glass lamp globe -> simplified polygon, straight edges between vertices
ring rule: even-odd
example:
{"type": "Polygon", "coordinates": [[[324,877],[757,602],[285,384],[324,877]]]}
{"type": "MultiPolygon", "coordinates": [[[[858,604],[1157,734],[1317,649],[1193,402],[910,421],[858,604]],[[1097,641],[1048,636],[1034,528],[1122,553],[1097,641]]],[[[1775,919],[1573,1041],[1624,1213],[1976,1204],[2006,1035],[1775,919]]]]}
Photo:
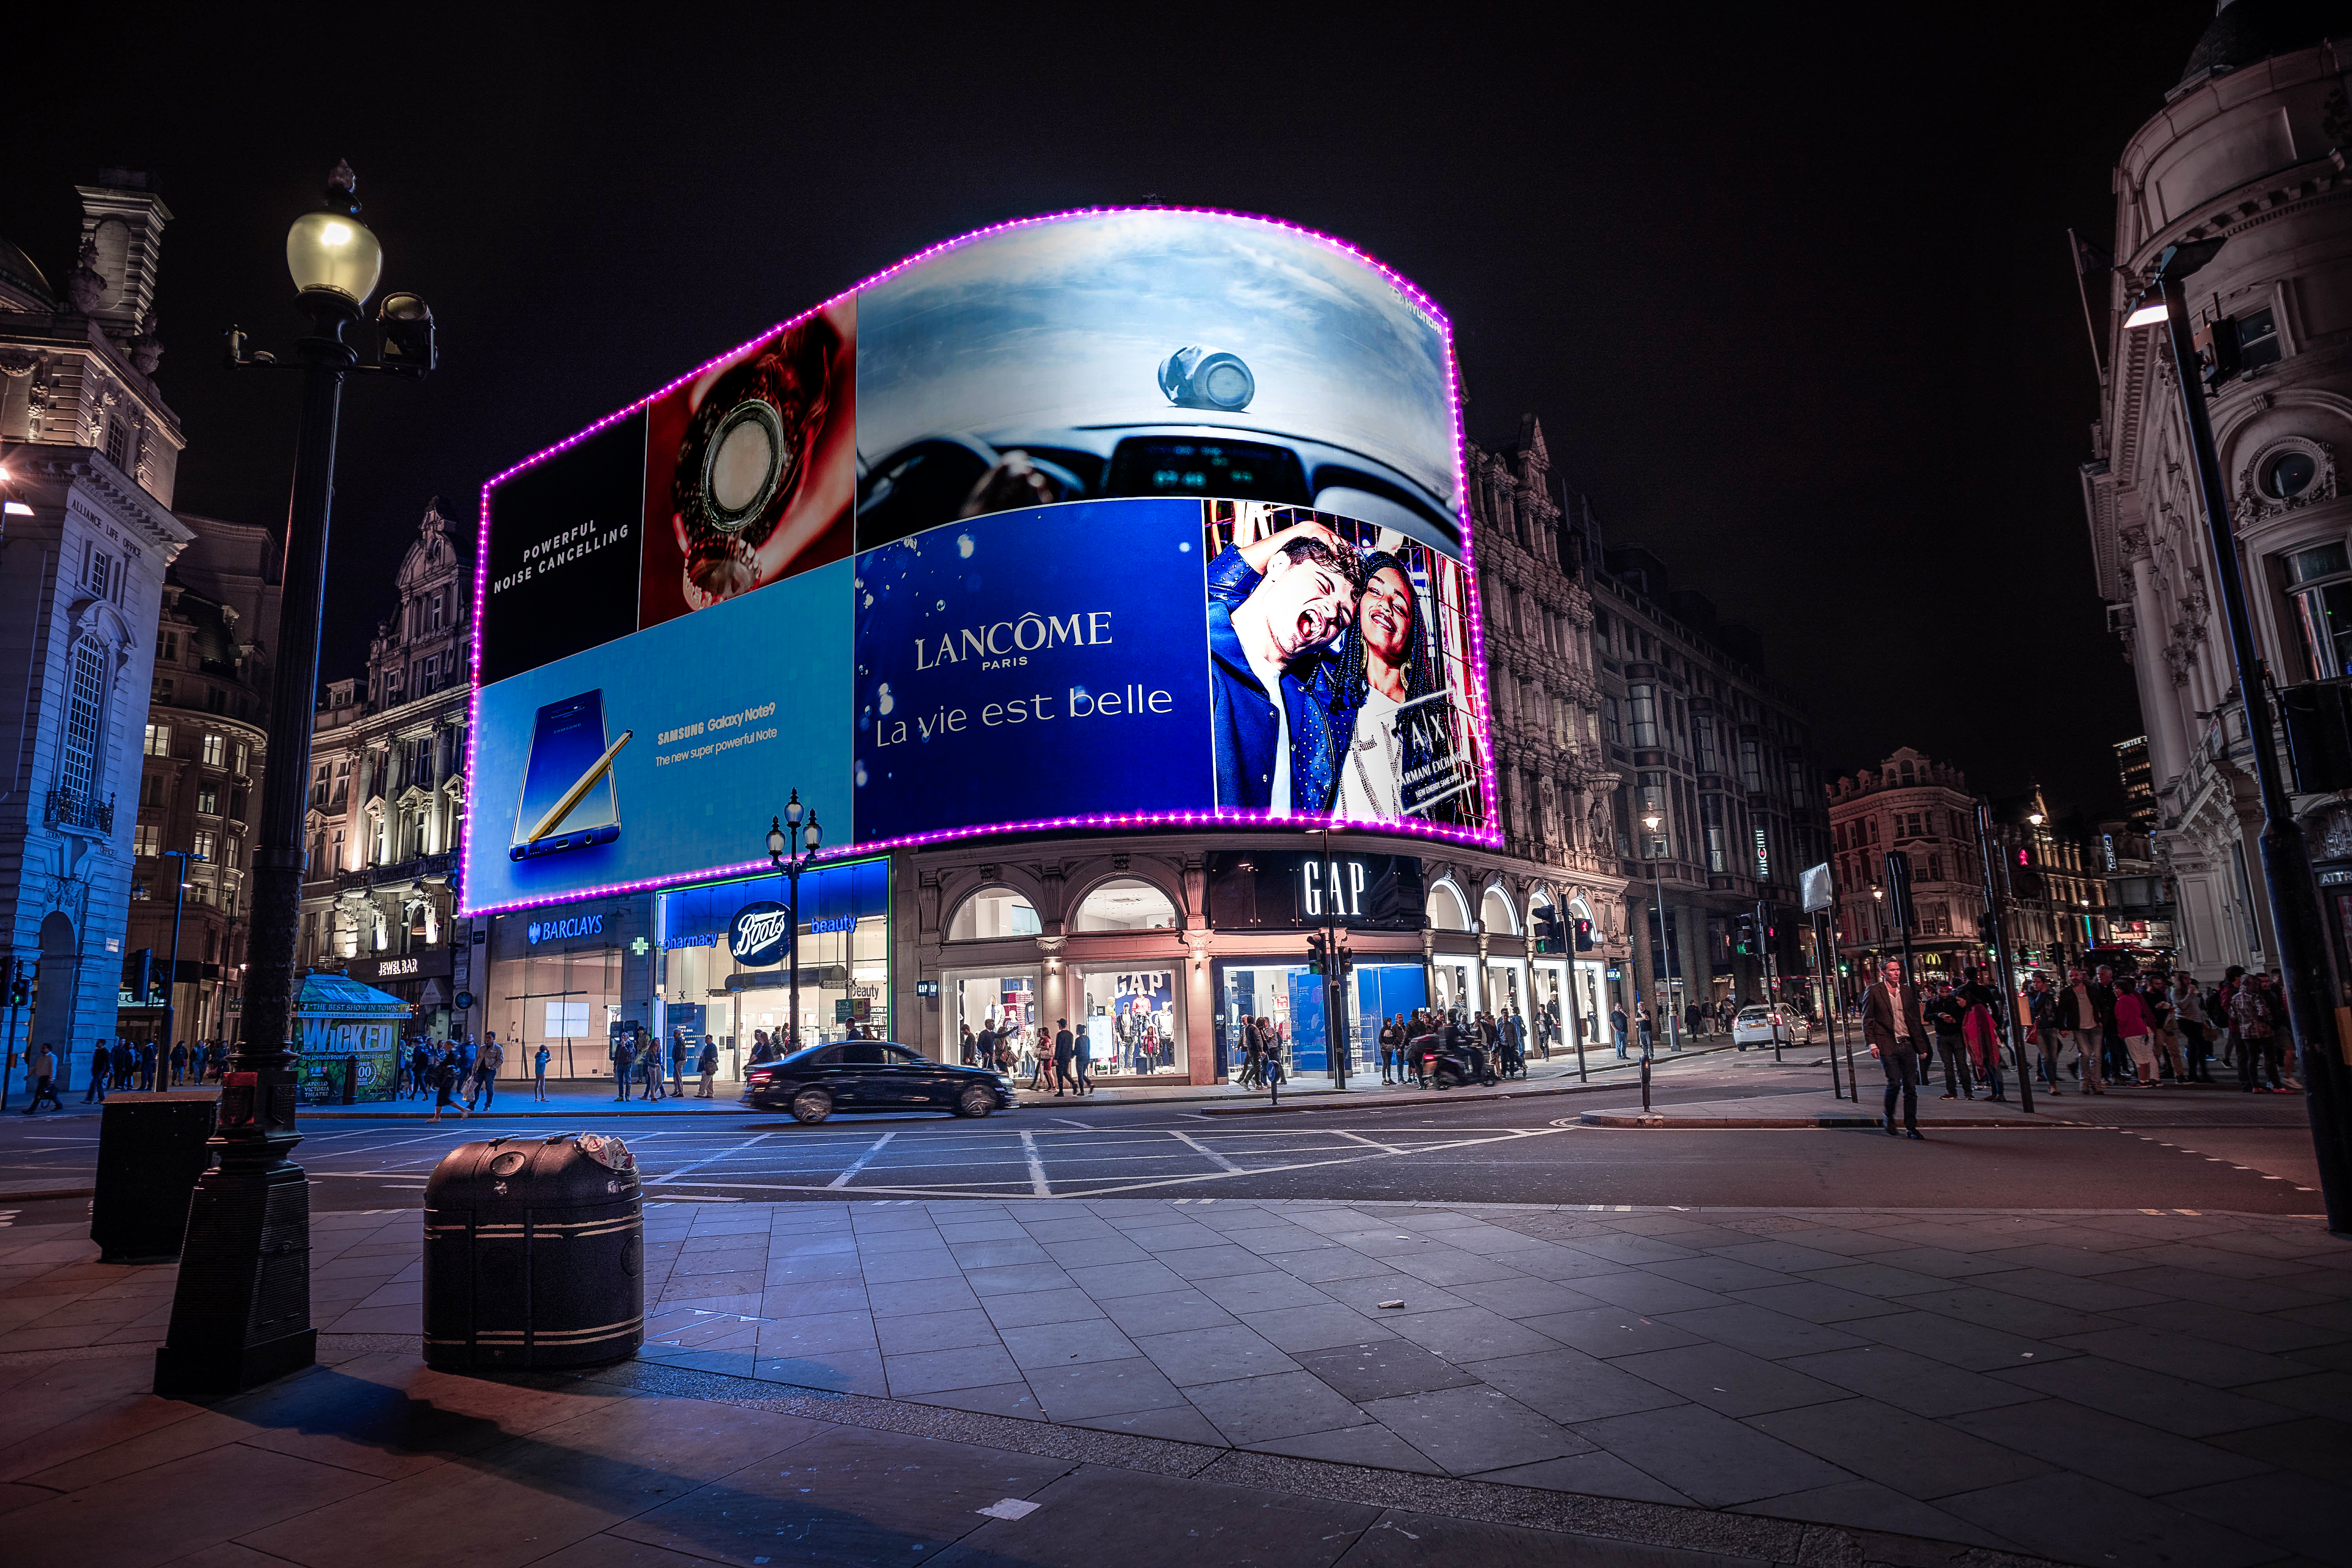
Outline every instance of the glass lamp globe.
{"type": "Polygon", "coordinates": [[[328,209],[303,214],[290,227],[287,244],[288,266],[299,290],[304,294],[325,293],[361,306],[375,291],[382,272],[383,248],[372,231],[353,214],[328,209]]]}
{"type": "Polygon", "coordinates": [[[822,831],[815,816],[812,812],[803,834],[803,842],[806,849],[813,853],[820,847],[822,837],[822,831]]]}
{"type": "Polygon", "coordinates": [[[787,840],[776,820],[772,817],[772,826],[766,837],[766,847],[772,858],[781,857],[786,847],[787,840]]]}
{"type": "Polygon", "coordinates": [[[799,802],[796,789],[792,792],[783,814],[785,821],[796,829],[801,823],[804,810],[803,804],[799,802]]]}

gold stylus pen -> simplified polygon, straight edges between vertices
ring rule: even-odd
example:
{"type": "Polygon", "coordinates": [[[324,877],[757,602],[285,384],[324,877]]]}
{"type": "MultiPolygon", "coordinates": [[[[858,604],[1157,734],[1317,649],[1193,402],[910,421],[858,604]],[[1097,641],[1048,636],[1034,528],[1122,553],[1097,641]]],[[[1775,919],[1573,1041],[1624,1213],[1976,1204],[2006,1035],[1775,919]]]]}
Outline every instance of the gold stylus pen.
{"type": "Polygon", "coordinates": [[[634,731],[624,731],[606,751],[544,816],[524,842],[534,843],[551,835],[557,826],[606,773],[619,752],[631,739],[634,731]]]}

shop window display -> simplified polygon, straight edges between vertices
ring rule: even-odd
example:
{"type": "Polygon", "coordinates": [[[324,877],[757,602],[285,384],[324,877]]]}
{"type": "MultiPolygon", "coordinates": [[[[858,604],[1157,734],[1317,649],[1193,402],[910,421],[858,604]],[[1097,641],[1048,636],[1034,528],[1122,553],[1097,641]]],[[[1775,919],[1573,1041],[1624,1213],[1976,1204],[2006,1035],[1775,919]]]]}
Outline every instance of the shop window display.
{"type": "MultiPolygon", "coordinates": [[[[1281,1049],[1286,1073],[1323,1075],[1332,1071],[1327,1021],[1327,994],[1324,980],[1304,965],[1227,963],[1222,967],[1215,1028],[1222,1070],[1228,1079],[1239,1073],[1244,1059],[1244,1020],[1261,1017],[1281,1049]]],[[[1378,1070],[1380,1028],[1389,1017],[1410,1013],[1429,1005],[1425,976],[1420,963],[1360,963],[1338,994],[1346,1011],[1339,1024],[1351,1077],[1378,1070]]]]}
{"type": "Polygon", "coordinates": [[[1143,971],[1089,970],[1079,976],[1086,1046],[1095,1075],[1150,1075],[1187,1070],[1186,1058],[1175,1009],[1175,974],[1172,969],[1143,971]]]}
{"type": "Polygon", "coordinates": [[[1033,968],[1003,973],[958,973],[948,976],[943,989],[951,998],[951,1024],[955,1046],[950,1054],[960,1056],[967,1034],[975,1043],[982,1031],[1012,1037],[1017,1066],[1024,1052],[1034,1054],[1037,1026],[1037,972],[1033,968]]]}
{"type": "Polygon", "coordinates": [[[597,1077],[606,1073],[605,1041],[611,1020],[620,1016],[622,953],[631,933],[622,906],[584,903],[545,913],[528,912],[497,921],[484,956],[487,963],[478,1027],[497,1033],[509,1064],[527,1061],[542,1043],[551,1051],[551,1078],[597,1077]]]}

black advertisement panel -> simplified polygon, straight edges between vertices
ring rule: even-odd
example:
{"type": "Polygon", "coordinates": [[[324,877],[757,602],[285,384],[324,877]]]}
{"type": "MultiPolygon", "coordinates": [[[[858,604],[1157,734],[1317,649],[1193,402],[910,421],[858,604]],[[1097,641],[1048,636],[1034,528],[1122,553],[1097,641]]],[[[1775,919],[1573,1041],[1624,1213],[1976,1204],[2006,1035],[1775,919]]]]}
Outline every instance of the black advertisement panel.
{"type": "Polygon", "coordinates": [[[520,472],[492,490],[480,634],[479,683],[484,686],[629,634],[637,628],[646,414],[638,409],[583,439],[562,457],[520,472]]]}
{"type": "Polygon", "coordinates": [[[1207,861],[1209,920],[1216,930],[1305,929],[1329,923],[1347,929],[1419,931],[1424,922],[1426,897],[1422,863],[1415,857],[1353,854],[1335,849],[1328,858],[1315,853],[1259,851],[1212,853],[1207,861]]]}

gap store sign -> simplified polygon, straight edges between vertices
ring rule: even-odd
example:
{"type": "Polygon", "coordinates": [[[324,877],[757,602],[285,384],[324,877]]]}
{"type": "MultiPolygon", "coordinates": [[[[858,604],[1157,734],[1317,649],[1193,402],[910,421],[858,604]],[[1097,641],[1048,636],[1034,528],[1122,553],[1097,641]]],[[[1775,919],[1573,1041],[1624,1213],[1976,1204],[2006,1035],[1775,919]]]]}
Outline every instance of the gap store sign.
{"type": "Polygon", "coordinates": [[[1412,284],[1340,241],[1261,217],[1153,209],[1079,213],[1003,225],[930,250],[778,327],[490,481],[479,535],[467,913],[765,868],[761,823],[786,782],[801,790],[838,854],[1007,829],[1338,822],[1481,844],[1498,842],[1449,325],[1412,284]]]}

